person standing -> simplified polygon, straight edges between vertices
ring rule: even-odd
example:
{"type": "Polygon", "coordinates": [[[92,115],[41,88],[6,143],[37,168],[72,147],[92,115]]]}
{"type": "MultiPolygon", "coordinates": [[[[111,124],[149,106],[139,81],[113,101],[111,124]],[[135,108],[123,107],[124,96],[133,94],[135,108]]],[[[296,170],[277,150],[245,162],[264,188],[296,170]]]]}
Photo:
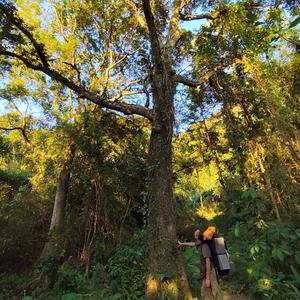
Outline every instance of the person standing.
{"type": "Polygon", "coordinates": [[[213,299],[218,300],[223,300],[222,292],[218,283],[216,271],[213,265],[212,258],[212,254],[210,249],[208,245],[203,242],[203,236],[200,230],[198,228],[194,233],[195,242],[182,242],[178,241],[179,246],[190,246],[188,247],[196,246],[200,252],[201,260],[202,281],[201,292],[201,296],[203,300],[209,300],[213,299]]]}

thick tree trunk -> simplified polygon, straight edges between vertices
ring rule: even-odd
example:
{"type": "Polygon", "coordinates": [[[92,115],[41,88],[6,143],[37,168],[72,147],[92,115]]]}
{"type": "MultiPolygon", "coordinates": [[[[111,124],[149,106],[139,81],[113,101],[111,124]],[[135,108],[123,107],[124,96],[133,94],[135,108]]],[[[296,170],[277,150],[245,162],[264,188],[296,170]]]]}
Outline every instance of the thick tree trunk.
{"type": "Polygon", "coordinates": [[[166,48],[162,50],[160,43],[156,27],[149,0],[143,0],[143,8],[150,36],[152,61],[154,66],[152,75],[153,111],[153,117],[149,153],[149,180],[148,203],[148,228],[149,272],[147,277],[146,298],[151,300],[166,299],[192,299],[190,291],[183,259],[177,247],[176,222],[175,217],[176,215],[173,194],[172,151],[172,142],[174,115],[174,95],[176,91],[176,85],[173,79],[174,73],[170,66],[172,65],[172,58],[171,49],[166,48]]]}
{"type": "Polygon", "coordinates": [[[169,70],[165,67],[161,69],[156,69],[153,78],[154,116],[150,141],[149,158],[149,181],[148,208],[148,229],[147,233],[149,254],[149,274],[147,280],[147,286],[146,295],[147,299],[161,299],[163,296],[175,299],[191,299],[191,294],[189,288],[184,262],[179,251],[176,243],[177,239],[176,230],[175,208],[173,196],[172,163],[172,141],[174,116],[173,99],[175,91],[175,85],[171,78],[169,70]]]}
{"type": "Polygon", "coordinates": [[[44,247],[40,259],[42,261],[46,261],[52,258],[57,258],[58,255],[60,255],[62,241],[60,239],[58,234],[61,230],[63,226],[65,206],[69,183],[71,167],[75,152],[76,145],[73,142],[69,147],[66,154],[66,159],[57,181],[56,191],[54,205],[52,215],[51,222],[48,234],[49,238],[44,247]]]}

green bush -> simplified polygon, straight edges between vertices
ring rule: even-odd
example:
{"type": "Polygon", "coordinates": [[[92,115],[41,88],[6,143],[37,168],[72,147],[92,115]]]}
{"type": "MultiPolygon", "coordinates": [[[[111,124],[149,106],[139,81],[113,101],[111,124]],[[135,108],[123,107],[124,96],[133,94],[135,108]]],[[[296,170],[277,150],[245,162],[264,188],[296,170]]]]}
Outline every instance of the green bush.
{"type": "Polygon", "coordinates": [[[249,269],[249,274],[256,283],[255,288],[256,289],[255,294],[262,295],[264,299],[299,299],[300,291],[300,277],[296,270],[300,268],[300,251],[299,247],[300,229],[293,228],[292,224],[289,224],[278,221],[273,221],[265,222],[261,220],[256,225],[260,227],[257,231],[256,237],[248,248],[248,253],[251,260],[252,269],[249,269]]]}
{"type": "Polygon", "coordinates": [[[236,268],[236,273],[232,275],[232,279],[241,284],[247,284],[249,292],[257,299],[270,299],[275,300],[290,299],[299,299],[300,291],[300,276],[297,270],[300,268],[300,232],[291,221],[294,218],[288,218],[284,221],[274,220],[269,212],[269,207],[261,199],[262,192],[252,188],[246,191],[231,191],[231,195],[230,204],[227,204],[226,220],[220,218],[217,222],[221,228],[224,223],[226,236],[232,258],[235,262],[236,268]]]}
{"type": "Polygon", "coordinates": [[[30,186],[20,186],[14,195],[0,194],[0,234],[1,238],[0,249],[0,271],[11,271],[15,269],[19,270],[27,267],[33,262],[34,262],[40,253],[45,242],[48,228],[47,219],[48,206],[43,203],[36,193],[32,192],[30,186]]]}
{"type": "Polygon", "coordinates": [[[13,299],[12,295],[14,290],[24,284],[28,278],[24,276],[20,276],[16,274],[13,274],[4,273],[0,274],[0,300],[13,299]]]}
{"type": "Polygon", "coordinates": [[[110,258],[107,267],[107,269],[111,279],[112,280],[116,281],[118,290],[124,297],[124,299],[129,299],[133,300],[144,299],[145,281],[145,235],[143,231],[135,234],[124,244],[117,247],[115,254],[110,258]]]}
{"type": "Polygon", "coordinates": [[[194,295],[200,296],[201,282],[200,257],[199,251],[194,247],[185,247],[184,250],[184,255],[186,260],[188,273],[189,281],[191,289],[194,295]]]}
{"type": "Polygon", "coordinates": [[[88,284],[85,275],[81,272],[67,265],[62,265],[58,270],[57,279],[54,285],[54,290],[58,293],[65,294],[63,293],[74,292],[88,292],[87,288],[88,284]]]}

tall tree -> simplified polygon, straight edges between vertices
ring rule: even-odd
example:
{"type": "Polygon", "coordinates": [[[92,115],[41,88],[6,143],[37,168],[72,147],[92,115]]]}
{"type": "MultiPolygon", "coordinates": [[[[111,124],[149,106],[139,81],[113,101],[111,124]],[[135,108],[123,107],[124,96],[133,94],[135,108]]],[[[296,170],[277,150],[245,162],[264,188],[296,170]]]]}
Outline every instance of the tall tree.
{"type": "MultiPolygon", "coordinates": [[[[151,134],[149,152],[148,231],[149,267],[146,295],[148,299],[159,299],[164,293],[174,298],[191,298],[184,266],[176,245],[175,211],[172,188],[172,140],[175,111],[174,101],[178,83],[195,89],[205,83],[215,74],[234,62],[244,50],[256,46],[248,42],[252,37],[245,33],[246,24],[251,24],[263,16],[264,5],[247,1],[236,4],[214,2],[182,0],[168,1],[155,1],[143,0],[142,5],[138,2],[125,0],[116,2],[112,1],[63,1],[55,1],[56,20],[60,20],[59,32],[52,32],[60,36],[56,41],[42,30],[43,25],[29,27],[14,7],[6,1],[0,4],[0,24],[2,25],[0,55],[6,58],[6,63],[22,63],[28,68],[42,73],[78,95],[79,98],[86,99],[103,108],[110,109],[126,114],[136,114],[148,119],[151,123],[151,134]],[[201,32],[196,33],[193,41],[191,33],[181,29],[180,21],[209,20],[209,27],[216,21],[218,27],[213,27],[208,34],[201,32]],[[66,57],[63,47],[55,49],[46,42],[47,38],[55,42],[64,39],[65,45],[74,49],[73,58],[66,57]],[[240,27],[228,34],[224,28],[228,24],[236,24],[232,20],[236,12],[247,21],[242,23],[244,27],[240,27]],[[233,41],[224,39],[221,47],[206,48],[205,39],[220,41],[222,35],[234,36],[233,41]],[[145,105],[136,104],[132,101],[125,102],[124,97],[145,93],[145,105]],[[192,72],[190,77],[183,76],[179,70],[192,61],[192,72]],[[71,20],[74,24],[74,30],[64,30],[64,25],[71,20]],[[195,49],[198,53],[204,50],[210,53],[209,57],[195,56],[195,49]],[[192,14],[203,9],[203,14],[192,14]],[[133,30],[128,36],[128,26],[133,30]]],[[[254,31],[261,34],[257,24],[252,26],[254,31]]],[[[268,5],[267,10],[273,11],[268,5]]]]}

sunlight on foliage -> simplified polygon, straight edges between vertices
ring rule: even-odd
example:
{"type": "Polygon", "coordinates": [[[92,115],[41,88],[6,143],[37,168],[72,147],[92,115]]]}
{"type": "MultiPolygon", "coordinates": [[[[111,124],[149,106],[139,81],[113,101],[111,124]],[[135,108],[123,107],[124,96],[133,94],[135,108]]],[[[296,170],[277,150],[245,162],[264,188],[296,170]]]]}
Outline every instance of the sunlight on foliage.
{"type": "Polygon", "coordinates": [[[221,210],[220,204],[212,203],[209,205],[206,204],[203,208],[201,207],[200,207],[196,210],[196,214],[200,217],[205,219],[209,221],[213,220],[215,218],[225,213],[221,210]]]}

